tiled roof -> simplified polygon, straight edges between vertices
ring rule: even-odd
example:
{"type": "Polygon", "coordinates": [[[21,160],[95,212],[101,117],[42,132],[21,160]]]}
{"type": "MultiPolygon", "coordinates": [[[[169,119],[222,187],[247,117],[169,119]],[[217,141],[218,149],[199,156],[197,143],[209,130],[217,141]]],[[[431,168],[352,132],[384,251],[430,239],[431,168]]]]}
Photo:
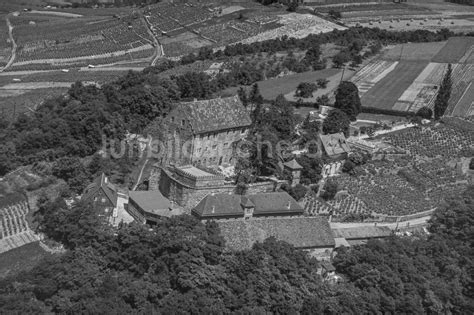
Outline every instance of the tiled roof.
{"type": "Polygon", "coordinates": [[[280,214],[288,212],[301,212],[303,215],[304,210],[288,193],[284,192],[271,192],[267,193],[264,193],[246,196],[255,204],[254,214],[259,214],[280,213],[280,214]]]}
{"type": "Polygon", "coordinates": [[[85,188],[84,193],[81,198],[81,200],[89,201],[94,199],[93,198],[97,195],[100,190],[102,190],[106,196],[115,207],[117,204],[117,195],[118,191],[116,186],[109,182],[108,181],[104,173],[103,173],[98,177],[90,184],[85,188]]]}
{"type": "Polygon", "coordinates": [[[243,216],[244,212],[241,206],[241,195],[221,194],[214,194],[216,195],[209,194],[191,211],[196,215],[201,218],[219,216],[243,216]]]}
{"type": "Polygon", "coordinates": [[[251,125],[251,120],[249,114],[241,102],[238,96],[214,99],[208,100],[199,100],[191,102],[184,102],[179,104],[175,110],[177,111],[181,111],[186,114],[195,134],[240,127],[245,127],[251,125]]]}
{"type": "Polygon", "coordinates": [[[248,205],[254,205],[254,215],[271,215],[294,214],[294,215],[303,214],[304,210],[287,192],[270,192],[243,196],[237,195],[223,194],[207,195],[193,210],[194,214],[201,218],[223,216],[243,216],[244,214],[243,206],[248,205]]]}
{"type": "Polygon", "coordinates": [[[377,238],[382,237],[386,237],[391,236],[392,232],[389,227],[383,226],[382,227],[378,226],[364,226],[362,227],[345,228],[333,229],[335,238],[344,238],[347,240],[354,239],[377,238]]]}
{"type": "Polygon", "coordinates": [[[320,138],[325,151],[326,151],[327,155],[330,156],[336,155],[344,153],[349,153],[351,150],[349,146],[343,133],[335,133],[337,134],[320,135],[320,138]]]}
{"type": "Polygon", "coordinates": [[[226,242],[226,247],[231,250],[242,250],[251,248],[255,242],[261,242],[270,237],[274,237],[279,240],[287,242],[298,248],[335,247],[335,242],[328,221],[320,217],[283,217],[281,218],[263,218],[246,220],[242,219],[228,220],[221,220],[217,221],[223,236],[226,242]]]}
{"type": "Polygon", "coordinates": [[[135,202],[140,208],[147,212],[153,212],[157,210],[161,210],[164,209],[169,210],[171,205],[170,201],[166,198],[158,191],[129,191],[129,198],[135,202]]]}

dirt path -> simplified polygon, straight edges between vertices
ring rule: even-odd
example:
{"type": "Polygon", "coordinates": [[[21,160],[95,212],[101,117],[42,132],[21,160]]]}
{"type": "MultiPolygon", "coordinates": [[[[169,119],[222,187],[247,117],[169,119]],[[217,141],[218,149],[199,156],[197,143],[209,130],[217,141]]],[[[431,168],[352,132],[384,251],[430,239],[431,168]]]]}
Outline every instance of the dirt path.
{"type": "Polygon", "coordinates": [[[12,34],[13,28],[13,27],[8,17],[8,16],[5,17],[6,21],[9,31],[9,37],[12,44],[12,50],[10,59],[6,65],[3,69],[0,69],[0,72],[2,72],[12,65],[16,57],[16,53],[17,45],[13,37],[13,32],[12,34]]]}
{"type": "Polygon", "coordinates": [[[152,58],[151,65],[152,66],[154,66],[159,58],[163,56],[163,49],[159,41],[157,40],[156,35],[151,28],[151,24],[149,22],[147,17],[143,16],[144,21],[146,26],[147,26],[147,30],[150,35],[153,39],[155,50],[155,52],[152,58]]]}

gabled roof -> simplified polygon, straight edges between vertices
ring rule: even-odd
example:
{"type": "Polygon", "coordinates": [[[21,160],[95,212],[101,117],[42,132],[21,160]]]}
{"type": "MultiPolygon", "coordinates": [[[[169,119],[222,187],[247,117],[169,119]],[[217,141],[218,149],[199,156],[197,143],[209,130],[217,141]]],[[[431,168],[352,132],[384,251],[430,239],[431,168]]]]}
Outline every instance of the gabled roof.
{"type": "Polygon", "coordinates": [[[251,124],[250,116],[237,95],[233,97],[212,99],[210,100],[199,100],[191,102],[184,102],[179,104],[173,111],[179,111],[185,114],[187,117],[194,133],[197,134],[240,127],[245,127],[251,124]]]}
{"type": "Polygon", "coordinates": [[[241,195],[221,194],[209,194],[191,211],[196,215],[201,218],[209,217],[222,216],[243,216],[244,212],[241,206],[241,195]]]}
{"type": "Polygon", "coordinates": [[[265,193],[250,195],[246,196],[255,204],[254,214],[280,214],[297,212],[301,212],[303,215],[304,210],[288,193],[284,192],[268,192],[270,193],[265,193]]]}
{"type": "Polygon", "coordinates": [[[291,159],[293,160],[284,163],[284,167],[285,166],[290,169],[295,170],[302,169],[303,167],[299,164],[297,163],[296,159],[291,159]]]}
{"type": "Polygon", "coordinates": [[[88,201],[93,200],[96,195],[102,190],[104,194],[115,207],[117,206],[117,197],[118,191],[117,187],[108,181],[104,173],[103,173],[98,177],[90,184],[85,188],[81,200],[88,201]]]}
{"type": "Polygon", "coordinates": [[[263,218],[247,220],[221,220],[217,221],[221,231],[221,235],[225,238],[226,247],[231,250],[243,250],[251,248],[255,242],[261,242],[270,237],[274,237],[279,240],[284,241],[298,248],[335,247],[335,242],[328,221],[320,217],[284,217],[280,218],[263,218]]]}
{"type": "Polygon", "coordinates": [[[270,192],[243,196],[239,195],[223,194],[209,194],[191,211],[200,218],[226,216],[244,216],[244,206],[254,207],[253,215],[283,215],[288,214],[299,215],[304,213],[304,209],[286,192],[270,192]]]}
{"type": "Polygon", "coordinates": [[[132,200],[142,209],[147,212],[152,212],[155,210],[165,209],[168,210],[171,205],[170,201],[166,198],[158,191],[130,191],[129,196],[130,200],[132,200]]]}
{"type": "Polygon", "coordinates": [[[330,156],[338,155],[344,153],[349,153],[351,150],[349,146],[343,133],[334,133],[336,134],[320,135],[320,138],[324,149],[327,155],[330,156]]]}

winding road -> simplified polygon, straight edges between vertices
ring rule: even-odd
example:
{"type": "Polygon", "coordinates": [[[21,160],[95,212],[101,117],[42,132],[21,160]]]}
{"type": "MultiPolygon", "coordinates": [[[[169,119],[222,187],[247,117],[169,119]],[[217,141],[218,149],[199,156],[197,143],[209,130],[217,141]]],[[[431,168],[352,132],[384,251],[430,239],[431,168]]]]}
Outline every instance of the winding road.
{"type": "Polygon", "coordinates": [[[152,66],[156,65],[157,60],[164,55],[162,54],[163,49],[159,41],[157,40],[156,35],[152,29],[151,28],[151,24],[146,16],[143,16],[143,18],[147,27],[148,32],[153,39],[154,44],[155,48],[155,52],[152,58],[151,65],[152,66]]]}
{"type": "Polygon", "coordinates": [[[2,72],[12,65],[16,57],[17,44],[16,43],[13,37],[13,28],[7,14],[7,16],[5,17],[9,32],[9,37],[12,44],[12,50],[10,58],[6,66],[1,69],[0,68],[0,72],[2,72]]]}

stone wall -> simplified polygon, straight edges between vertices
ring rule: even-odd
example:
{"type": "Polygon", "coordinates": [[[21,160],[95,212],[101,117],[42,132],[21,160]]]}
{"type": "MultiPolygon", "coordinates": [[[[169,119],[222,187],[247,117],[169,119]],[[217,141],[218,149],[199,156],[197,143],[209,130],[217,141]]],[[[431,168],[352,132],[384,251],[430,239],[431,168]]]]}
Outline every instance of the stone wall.
{"type": "Polygon", "coordinates": [[[247,128],[238,128],[236,129],[220,130],[216,132],[196,135],[193,139],[193,149],[192,162],[198,165],[211,166],[225,164],[223,163],[231,164],[235,164],[234,151],[234,144],[246,137],[247,132],[247,128]]]}
{"type": "MultiPolygon", "coordinates": [[[[172,173],[161,168],[161,172],[158,187],[160,191],[165,197],[181,206],[185,211],[185,213],[190,214],[192,209],[205,197],[210,194],[219,194],[226,193],[231,194],[235,193],[236,186],[232,184],[226,184],[218,186],[202,187],[195,187],[189,186],[174,178],[172,173]]],[[[275,190],[275,185],[272,181],[250,184],[247,191],[250,194],[266,192],[270,192],[275,190]]],[[[152,189],[151,184],[149,189],[152,189]]]]}

